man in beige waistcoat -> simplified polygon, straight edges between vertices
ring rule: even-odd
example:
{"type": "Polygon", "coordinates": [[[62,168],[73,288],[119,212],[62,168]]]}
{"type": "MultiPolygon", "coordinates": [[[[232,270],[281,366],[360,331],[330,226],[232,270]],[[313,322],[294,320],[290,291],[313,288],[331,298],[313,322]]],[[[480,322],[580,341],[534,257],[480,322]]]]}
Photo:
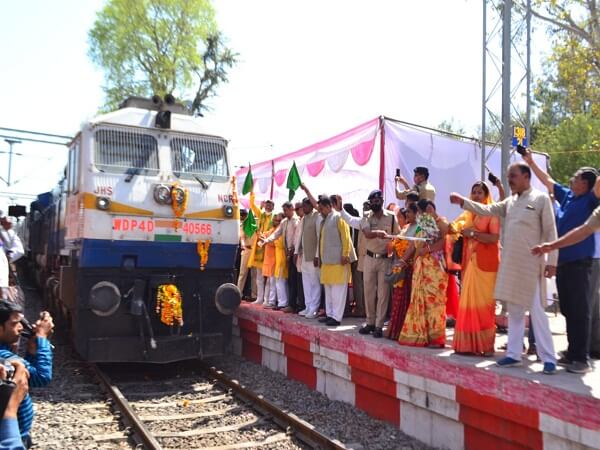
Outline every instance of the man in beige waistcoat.
{"type": "Polygon", "coordinates": [[[544,277],[551,277],[555,275],[558,255],[556,251],[549,252],[548,261],[538,259],[530,253],[531,248],[541,243],[555,240],[557,235],[552,204],[549,196],[531,187],[531,171],[528,165],[523,162],[516,162],[509,167],[508,180],[513,195],[500,202],[484,206],[456,193],[450,195],[450,202],[461,205],[464,209],[479,215],[496,216],[504,217],[505,240],[495,290],[495,298],[507,302],[509,316],[508,321],[508,344],[506,356],[497,361],[497,366],[508,367],[523,365],[521,361],[525,326],[525,312],[529,310],[535,336],[538,353],[544,364],[543,373],[548,374],[556,373],[556,358],[548,320],[543,307],[545,300],[544,290],[545,282],[544,277]]]}
{"type": "Polygon", "coordinates": [[[300,261],[305,308],[298,313],[308,319],[316,319],[320,303],[321,290],[320,281],[320,273],[318,255],[318,246],[321,222],[322,218],[318,211],[314,209],[310,193],[304,185],[300,186],[307,192],[308,197],[302,200],[303,217],[300,223],[300,227],[301,231],[296,242],[294,254],[296,259],[300,261]]]}

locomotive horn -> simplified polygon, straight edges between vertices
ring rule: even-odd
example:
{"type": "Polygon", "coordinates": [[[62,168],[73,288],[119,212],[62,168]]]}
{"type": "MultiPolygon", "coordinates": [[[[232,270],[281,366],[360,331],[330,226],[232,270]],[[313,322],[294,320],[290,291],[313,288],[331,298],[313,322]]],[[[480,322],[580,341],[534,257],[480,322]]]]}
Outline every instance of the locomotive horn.
{"type": "Polygon", "coordinates": [[[158,95],[153,95],[151,99],[154,104],[159,105],[162,103],[162,100],[160,96],[158,95]]]}
{"type": "Polygon", "coordinates": [[[174,96],[170,93],[165,95],[164,100],[167,105],[173,105],[175,102],[176,101],[174,96]]]}

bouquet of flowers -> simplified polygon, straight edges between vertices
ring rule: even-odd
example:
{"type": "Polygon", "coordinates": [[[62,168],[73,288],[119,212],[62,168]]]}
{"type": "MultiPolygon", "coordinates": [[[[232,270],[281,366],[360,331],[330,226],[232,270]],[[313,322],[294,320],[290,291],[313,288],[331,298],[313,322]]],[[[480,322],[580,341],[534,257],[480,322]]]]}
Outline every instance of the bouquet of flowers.
{"type": "Polygon", "coordinates": [[[417,225],[416,232],[417,236],[421,237],[425,237],[428,241],[433,242],[439,238],[440,232],[435,220],[431,215],[427,214],[420,214],[416,220],[417,225]]]}

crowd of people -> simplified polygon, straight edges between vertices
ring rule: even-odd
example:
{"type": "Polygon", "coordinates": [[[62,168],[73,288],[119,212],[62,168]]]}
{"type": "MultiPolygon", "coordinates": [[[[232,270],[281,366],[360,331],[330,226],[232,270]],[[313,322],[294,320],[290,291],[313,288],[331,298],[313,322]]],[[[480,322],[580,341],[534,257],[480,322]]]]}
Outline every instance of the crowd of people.
{"type": "Polygon", "coordinates": [[[457,354],[494,356],[499,317],[496,312],[499,304],[508,316],[508,341],[505,355],[495,362],[503,368],[522,365],[523,340],[527,322],[530,336],[529,354],[537,354],[546,375],[555,373],[558,365],[565,366],[567,371],[581,374],[592,370],[590,358],[600,359],[600,180],[596,169],[584,166],[573,175],[569,186],[561,185],[535,163],[530,151],[526,149],[522,161],[511,164],[507,173],[510,195],[505,195],[501,180],[490,176],[497,200],[487,182],[475,181],[467,197],[451,192],[449,201],[465,210],[450,221],[436,212],[436,189],[430,181],[428,167],[415,167],[412,187],[398,172],[396,179],[396,199],[385,207],[382,190],[374,189],[364,204],[362,214],[338,195],[313,195],[305,183],[300,186],[306,195],[302,202],[283,204],[281,213],[275,212],[273,201],[267,200],[259,208],[251,191],[250,208],[257,223],[256,229],[245,227],[248,211],[241,210],[241,257],[238,285],[244,299],[265,307],[318,320],[328,326],[339,326],[347,316],[366,317],[365,323],[357,332],[377,338],[387,337],[402,345],[435,348],[445,348],[447,326],[454,326],[452,346],[457,354]],[[546,312],[546,278],[555,277],[557,285],[560,309],[566,320],[568,348],[556,355],[546,312]],[[531,186],[534,175],[549,191],[543,193],[531,186]]]}
{"type": "Polygon", "coordinates": [[[18,450],[32,447],[31,431],[34,415],[33,402],[28,392],[30,387],[44,387],[52,380],[52,348],[48,337],[53,333],[54,325],[51,315],[45,311],[41,313],[39,318],[32,327],[24,316],[24,299],[19,293],[17,275],[15,264],[24,254],[22,242],[13,229],[10,221],[0,210],[0,415],[0,450],[18,450]]]}

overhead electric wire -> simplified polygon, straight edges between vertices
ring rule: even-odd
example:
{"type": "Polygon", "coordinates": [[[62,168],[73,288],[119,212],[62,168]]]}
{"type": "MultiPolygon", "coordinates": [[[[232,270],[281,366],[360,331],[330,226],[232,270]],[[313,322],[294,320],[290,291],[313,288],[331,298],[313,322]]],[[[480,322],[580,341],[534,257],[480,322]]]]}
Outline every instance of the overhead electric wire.
{"type": "Polygon", "coordinates": [[[38,142],[39,143],[52,144],[61,146],[65,146],[69,143],[67,142],[57,142],[49,141],[38,139],[22,137],[18,136],[14,136],[0,135],[0,138],[9,139],[16,139],[20,141],[38,142]]]}
{"type": "Polygon", "coordinates": [[[1,130],[20,133],[51,137],[59,138],[63,139],[72,140],[73,136],[60,135],[56,134],[26,130],[10,128],[2,127],[0,127],[0,131],[1,130]]]}

